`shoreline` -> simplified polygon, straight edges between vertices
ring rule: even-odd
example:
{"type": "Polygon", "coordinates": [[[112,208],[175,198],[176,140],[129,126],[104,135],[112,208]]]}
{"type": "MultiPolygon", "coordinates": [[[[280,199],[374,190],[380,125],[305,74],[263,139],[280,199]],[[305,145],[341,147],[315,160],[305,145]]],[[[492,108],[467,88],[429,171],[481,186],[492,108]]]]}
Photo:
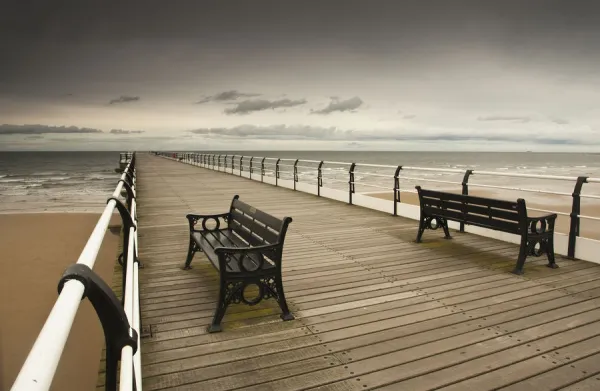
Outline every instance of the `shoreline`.
{"type": "MultiPolygon", "coordinates": [[[[0,213],[0,255],[0,284],[6,292],[0,299],[0,389],[9,389],[15,379],[57,298],[57,283],[67,266],[76,262],[99,218],[100,213],[52,212],[0,213]]],[[[101,324],[90,302],[84,299],[79,308],[52,385],[51,390],[95,390],[104,340],[101,324]]],[[[93,270],[110,286],[112,281],[118,246],[121,222],[119,216],[114,216],[106,233],[93,270]]]]}

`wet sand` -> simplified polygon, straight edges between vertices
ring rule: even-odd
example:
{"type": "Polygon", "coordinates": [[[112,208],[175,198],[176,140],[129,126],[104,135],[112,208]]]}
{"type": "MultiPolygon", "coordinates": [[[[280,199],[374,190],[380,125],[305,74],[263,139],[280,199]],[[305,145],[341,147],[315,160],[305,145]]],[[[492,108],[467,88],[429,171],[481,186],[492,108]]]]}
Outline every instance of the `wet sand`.
{"type": "MultiPolygon", "coordinates": [[[[76,262],[99,217],[99,214],[48,213],[44,214],[8,214],[0,215],[0,310],[0,390],[10,389],[57,297],[57,285],[60,277],[68,265],[76,262]]],[[[103,341],[102,329],[94,310],[88,300],[84,300],[80,306],[53,383],[52,390],[95,390],[103,341]]],[[[119,237],[118,228],[111,228],[107,232],[94,269],[107,283],[111,284],[119,237]]],[[[120,225],[120,219],[115,215],[111,227],[120,225]]]]}
{"type": "MultiPolygon", "coordinates": [[[[556,211],[569,214],[571,211],[571,205],[570,200],[563,197],[548,195],[543,195],[549,199],[547,204],[536,202],[527,202],[527,198],[520,194],[526,200],[526,204],[528,208],[542,209],[552,211],[556,211]]],[[[581,219],[580,228],[580,235],[592,239],[600,240],[600,221],[581,219]]],[[[600,217],[600,202],[587,200],[582,200],[581,214],[587,216],[600,217]]],[[[470,195],[504,199],[512,201],[516,201],[518,196],[511,197],[507,194],[503,196],[493,192],[478,189],[474,190],[470,189],[470,195]]],[[[568,234],[570,226],[570,216],[559,215],[556,224],[556,232],[568,234]]],[[[419,206],[418,194],[409,192],[401,192],[401,202],[419,206]]],[[[369,196],[389,200],[393,200],[393,192],[383,192],[377,193],[364,194],[369,196]]],[[[542,212],[528,210],[529,216],[536,216],[546,214],[542,212]]]]}

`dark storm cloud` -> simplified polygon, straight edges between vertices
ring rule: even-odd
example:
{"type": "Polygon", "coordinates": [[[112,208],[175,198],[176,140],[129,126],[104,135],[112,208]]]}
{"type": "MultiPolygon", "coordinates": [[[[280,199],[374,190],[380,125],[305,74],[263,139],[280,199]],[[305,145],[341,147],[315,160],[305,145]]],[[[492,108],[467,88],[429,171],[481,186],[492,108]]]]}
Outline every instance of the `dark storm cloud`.
{"type": "Polygon", "coordinates": [[[502,121],[517,122],[521,122],[523,123],[528,122],[532,119],[531,118],[526,116],[488,116],[484,117],[479,117],[478,120],[481,121],[502,121]]]}
{"type": "Polygon", "coordinates": [[[140,101],[141,98],[138,96],[131,96],[123,95],[118,98],[110,100],[109,104],[117,104],[135,102],[140,101]]]}
{"type": "Polygon", "coordinates": [[[59,133],[66,134],[85,133],[102,133],[102,131],[98,129],[88,128],[81,128],[74,126],[52,126],[35,124],[31,125],[18,125],[4,124],[0,126],[0,135],[21,134],[36,134],[59,133]]]}
{"type": "Polygon", "coordinates": [[[329,114],[336,111],[342,112],[347,111],[352,111],[360,107],[364,103],[359,97],[355,97],[345,100],[339,100],[338,98],[332,97],[332,101],[330,102],[328,106],[323,109],[319,110],[313,110],[312,113],[319,114],[329,114]]]}
{"type": "Polygon", "coordinates": [[[295,100],[285,99],[270,101],[268,100],[261,99],[257,100],[248,100],[238,103],[235,107],[223,110],[227,114],[248,114],[255,111],[259,111],[284,107],[292,107],[302,105],[308,102],[304,99],[295,100]]]}
{"type": "Polygon", "coordinates": [[[144,131],[142,130],[129,130],[117,129],[113,129],[108,133],[113,134],[137,134],[144,133],[144,131]]]}
{"type": "MultiPolygon", "coordinates": [[[[334,141],[366,142],[381,141],[420,141],[429,142],[433,141],[444,142],[479,141],[504,142],[532,142],[549,145],[582,145],[580,141],[563,137],[548,137],[537,135],[522,134],[490,135],[484,134],[480,135],[474,134],[453,134],[446,132],[438,132],[423,134],[416,132],[392,131],[384,131],[380,130],[366,131],[346,130],[330,127],[276,125],[270,126],[258,126],[246,124],[227,128],[202,128],[190,130],[188,132],[214,139],[236,139],[241,140],[245,139],[268,140],[311,140],[334,141]]],[[[600,140],[591,143],[595,145],[600,144],[600,140]]]]}
{"type": "Polygon", "coordinates": [[[236,90],[229,90],[231,91],[226,91],[210,96],[204,98],[195,103],[201,104],[213,101],[216,102],[221,102],[234,101],[240,98],[260,96],[262,94],[252,93],[246,93],[240,92],[236,90]]]}

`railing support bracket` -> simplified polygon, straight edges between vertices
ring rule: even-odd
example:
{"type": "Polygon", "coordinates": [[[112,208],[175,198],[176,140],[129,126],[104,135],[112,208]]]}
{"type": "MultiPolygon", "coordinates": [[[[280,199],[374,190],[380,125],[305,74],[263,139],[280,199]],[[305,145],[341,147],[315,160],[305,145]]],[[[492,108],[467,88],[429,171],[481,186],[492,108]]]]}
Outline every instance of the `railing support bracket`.
{"type": "Polygon", "coordinates": [[[84,264],[72,264],[67,268],[58,284],[58,293],[60,294],[66,282],[72,280],[76,280],[82,283],[84,287],[84,294],[82,299],[87,297],[93,306],[102,324],[106,343],[106,371],[105,390],[116,390],[117,382],[117,368],[121,355],[121,350],[126,346],[131,346],[134,354],[137,350],[137,332],[130,325],[124,310],[116,296],[110,288],[94,271],[84,264]]]}

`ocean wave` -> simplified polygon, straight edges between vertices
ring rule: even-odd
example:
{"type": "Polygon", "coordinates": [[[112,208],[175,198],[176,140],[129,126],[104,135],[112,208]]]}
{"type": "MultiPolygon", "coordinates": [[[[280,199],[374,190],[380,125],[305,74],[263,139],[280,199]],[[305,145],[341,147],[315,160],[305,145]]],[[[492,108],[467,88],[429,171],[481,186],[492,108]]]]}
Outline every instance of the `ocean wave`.
{"type": "Polygon", "coordinates": [[[66,172],[52,171],[46,171],[42,172],[35,172],[29,175],[33,177],[38,176],[61,176],[59,177],[67,176],[70,174],[66,172]]]}
{"type": "Polygon", "coordinates": [[[0,183],[12,183],[25,182],[25,179],[23,178],[15,179],[15,178],[3,179],[9,177],[11,176],[6,176],[1,179],[0,178],[0,183]]]}
{"type": "Polygon", "coordinates": [[[115,180],[117,176],[113,175],[110,176],[97,174],[92,174],[84,177],[84,180],[88,181],[92,181],[111,180],[115,180]]]}

